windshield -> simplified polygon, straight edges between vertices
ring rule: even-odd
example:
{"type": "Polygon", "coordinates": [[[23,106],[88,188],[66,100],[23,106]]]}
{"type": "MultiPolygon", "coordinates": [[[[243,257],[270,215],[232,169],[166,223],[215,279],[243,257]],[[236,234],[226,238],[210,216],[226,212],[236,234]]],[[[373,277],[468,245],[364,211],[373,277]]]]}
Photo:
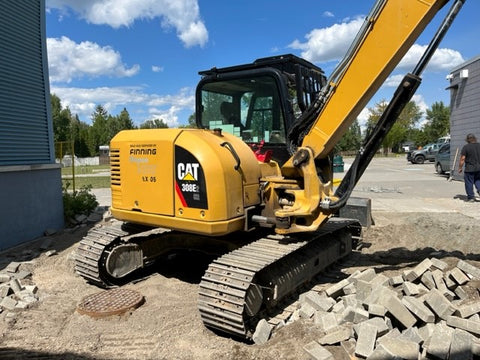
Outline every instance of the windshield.
{"type": "Polygon", "coordinates": [[[266,75],[254,77],[211,82],[207,83],[202,87],[201,94],[202,113],[200,114],[202,126],[211,129],[218,128],[235,135],[247,142],[259,143],[263,140],[268,143],[285,143],[285,135],[284,116],[280,106],[278,90],[274,78],[266,75]]]}

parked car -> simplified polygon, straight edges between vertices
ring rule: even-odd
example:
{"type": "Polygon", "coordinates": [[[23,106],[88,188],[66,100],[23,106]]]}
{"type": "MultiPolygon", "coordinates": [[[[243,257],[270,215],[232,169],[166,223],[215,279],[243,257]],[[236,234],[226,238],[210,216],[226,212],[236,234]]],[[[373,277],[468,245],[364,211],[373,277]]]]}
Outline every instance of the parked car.
{"type": "Polygon", "coordinates": [[[425,145],[422,149],[415,150],[407,152],[407,160],[415,164],[423,164],[427,160],[431,162],[435,162],[435,156],[440,148],[444,143],[433,143],[425,145]]]}
{"type": "Polygon", "coordinates": [[[437,153],[435,157],[435,168],[437,173],[439,174],[443,174],[446,172],[450,172],[450,143],[445,143],[445,144],[441,146],[437,153]]]}

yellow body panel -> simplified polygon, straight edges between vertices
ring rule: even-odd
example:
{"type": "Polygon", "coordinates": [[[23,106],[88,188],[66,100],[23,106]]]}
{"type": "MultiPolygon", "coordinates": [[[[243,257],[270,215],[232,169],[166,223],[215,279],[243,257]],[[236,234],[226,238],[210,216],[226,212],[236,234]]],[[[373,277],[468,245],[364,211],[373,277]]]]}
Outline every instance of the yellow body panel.
{"type": "Polygon", "coordinates": [[[260,167],[251,149],[241,140],[230,134],[217,135],[208,130],[190,129],[123,130],[111,140],[112,186],[112,215],[121,220],[209,235],[219,235],[243,229],[245,224],[245,208],[260,204],[259,183],[261,176],[260,167]],[[237,154],[241,165],[235,170],[238,162],[233,153],[237,154]]]}

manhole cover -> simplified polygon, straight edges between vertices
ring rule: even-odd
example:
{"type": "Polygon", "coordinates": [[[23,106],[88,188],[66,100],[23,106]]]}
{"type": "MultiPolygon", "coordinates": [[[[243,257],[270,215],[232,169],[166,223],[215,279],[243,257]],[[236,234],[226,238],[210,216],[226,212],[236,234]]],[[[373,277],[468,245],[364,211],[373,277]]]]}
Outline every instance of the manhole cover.
{"type": "Polygon", "coordinates": [[[128,289],[119,288],[104,291],[87,296],[78,304],[77,309],[78,313],[96,317],[104,317],[106,316],[123,314],[129,310],[137,308],[142,304],[144,299],[142,295],[136,291],[128,289]]]}

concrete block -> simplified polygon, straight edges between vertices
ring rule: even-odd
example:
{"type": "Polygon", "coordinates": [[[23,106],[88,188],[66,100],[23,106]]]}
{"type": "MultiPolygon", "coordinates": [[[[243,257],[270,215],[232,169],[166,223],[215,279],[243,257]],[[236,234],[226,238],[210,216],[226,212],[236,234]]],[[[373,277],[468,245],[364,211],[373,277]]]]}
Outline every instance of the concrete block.
{"type": "Polygon", "coordinates": [[[352,335],[352,330],[350,326],[342,325],[344,326],[340,326],[335,329],[330,331],[318,340],[318,342],[322,345],[332,345],[340,343],[342,341],[348,340],[352,335]]]}
{"type": "Polygon", "coordinates": [[[441,292],[444,293],[448,290],[446,286],[444,281],[443,272],[437,269],[432,272],[432,275],[435,283],[435,287],[441,292]]]}
{"type": "Polygon", "coordinates": [[[325,348],[315,341],[312,341],[304,346],[303,348],[306,353],[313,359],[318,360],[334,360],[333,354],[331,353],[325,348]]]}
{"type": "Polygon", "coordinates": [[[331,310],[333,313],[340,314],[345,310],[345,304],[344,306],[343,301],[339,301],[333,306],[331,310]]]}
{"type": "Polygon", "coordinates": [[[447,359],[448,357],[454,331],[454,329],[448,327],[448,326],[437,324],[429,340],[427,349],[427,353],[440,359],[447,359]]]}
{"type": "Polygon", "coordinates": [[[411,312],[421,320],[426,323],[433,323],[435,320],[435,316],[433,312],[419,300],[417,298],[409,296],[404,296],[401,301],[410,312],[411,312]]]}
{"type": "Polygon", "coordinates": [[[369,268],[353,276],[350,277],[354,280],[355,285],[356,283],[356,281],[361,280],[368,282],[370,282],[376,275],[375,269],[373,268],[369,268]]]}
{"type": "Polygon", "coordinates": [[[464,289],[461,286],[457,286],[459,287],[455,288],[454,292],[456,295],[460,300],[464,300],[468,298],[468,295],[464,289]]]}
{"type": "Polygon", "coordinates": [[[10,281],[11,275],[7,273],[0,273],[0,283],[10,282],[8,281],[10,281]]]}
{"type": "Polygon", "coordinates": [[[469,280],[469,279],[464,272],[457,267],[456,267],[451,270],[450,275],[451,277],[457,284],[462,285],[466,284],[469,280]]]}
{"type": "Polygon", "coordinates": [[[376,317],[364,321],[364,322],[357,324],[354,325],[353,328],[356,334],[358,335],[362,324],[368,324],[374,326],[377,330],[377,336],[380,337],[388,333],[390,330],[385,320],[381,318],[377,317],[376,317]]]}
{"type": "Polygon", "coordinates": [[[357,307],[347,306],[342,314],[342,318],[340,322],[340,323],[344,323],[349,322],[356,324],[366,320],[369,318],[369,313],[365,310],[357,307]]]}
{"type": "Polygon", "coordinates": [[[455,312],[456,308],[451,303],[440,291],[436,289],[432,289],[425,297],[425,301],[432,310],[437,315],[442,319],[445,320],[451,315],[455,312]]]}
{"type": "Polygon", "coordinates": [[[350,284],[344,287],[343,290],[343,291],[345,295],[349,295],[356,294],[357,289],[354,283],[350,283],[350,284]]]}
{"type": "Polygon", "coordinates": [[[307,303],[303,303],[300,308],[299,310],[299,314],[301,318],[309,319],[310,318],[314,315],[316,310],[309,304],[307,303]]]}
{"type": "Polygon", "coordinates": [[[457,307],[455,314],[459,315],[462,318],[467,318],[471,316],[480,312],[480,302],[476,302],[466,305],[464,305],[457,307]]]}
{"type": "Polygon", "coordinates": [[[20,264],[19,262],[11,262],[5,269],[7,273],[14,273],[18,271],[20,264]]]}
{"type": "Polygon", "coordinates": [[[19,279],[17,280],[22,280],[32,275],[33,274],[29,271],[21,270],[17,272],[13,274],[12,273],[12,278],[19,279]]]}
{"type": "Polygon", "coordinates": [[[346,307],[350,306],[354,308],[359,306],[359,304],[356,297],[356,294],[352,294],[348,295],[342,296],[342,300],[345,306],[346,307]]]}
{"type": "Polygon", "coordinates": [[[17,303],[17,301],[10,296],[5,296],[0,303],[0,307],[4,308],[4,309],[12,311],[13,310],[14,310],[17,303]]]}
{"type": "Polygon", "coordinates": [[[454,331],[450,349],[449,358],[451,360],[473,360],[472,345],[472,340],[473,336],[469,333],[463,330],[459,329],[455,329],[454,331]]]}
{"type": "Polygon", "coordinates": [[[437,326],[433,323],[428,323],[418,328],[418,333],[422,339],[424,343],[428,341],[426,340],[429,340],[433,333],[436,327],[437,326]]]}
{"type": "Polygon", "coordinates": [[[403,284],[404,280],[402,276],[400,275],[396,275],[398,276],[394,276],[389,279],[389,284],[394,287],[399,285],[403,284]]]}
{"type": "Polygon", "coordinates": [[[443,261],[436,258],[431,258],[432,266],[442,271],[444,271],[447,269],[448,265],[447,263],[443,261]]]}
{"type": "Polygon", "coordinates": [[[431,290],[431,289],[435,288],[435,284],[432,273],[431,271],[426,271],[421,277],[420,281],[429,289],[431,290]]]}
{"type": "Polygon", "coordinates": [[[320,330],[326,332],[327,332],[337,327],[338,325],[337,319],[335,314],[331,312],[327,312],[317,311],[314,316],[314,323],[319,326],[320,330]]]}
{"type": "Polygon", "coordinates": [[[38,287],[35,285],[27,285],[23,287],[26,288],[24,289],[34,294],[36,294],[38,291],[38,287]]]}
{"type": "Polygon", "coordinates": [[[0,286],[0,300],[4,298],[5,297],[10,294],[11,290],[10,286],[7,284],[3,284],[1,285],[0,286]]]}
{"type": "Polygon", "coordinates": [[[331,297],[335,298],[343,293],[343,288],[351,283],[347,280],[349,279],[344,279],[339,282],[331,286],[325,290],[326,294],[331,297]]]}
{"type": "Polygon", "coordinates": [[[419,293],[419,291],[417,285],[409,281],[407,281],[403,283],[402,288],[405,295],[410,296],[418,295],[419,293]]]}
{"type": "Polygon", "coordinates": [[[341,319],[339,322],[342,324],[348,322],[353,323],[353,322],[355,315],[355,308],[351,306],[347,306],[343,311],[341,314],[341,319]]]}
{"type": "Polygon", "coordinates": [[[353,359],[354,359],[355,350],[356,342],[354,339],[348,339],[350,340],[340,342],[340,346],[343,351],[345,355],[344,358],[353,359]]]}
{"type": "Polygon", "coordinates": [[[261,319],[258,323],[256,327],[256,329],[252,337],[252,340],[258,345],[265,344],[268,340],[270,337],[273,327],[273,326],[268,323],[265,319],[261,319]]]}
{"type": "Polygon", "coordinates": [[[19,300],[15,306],[15,309],[24,310],[28,308],[29,304],[27,302],[20,300],[19,300]]]}
{"type": "Polygon", "coordinates": [[[378,337],[377,342],[377,347],[385,340],[391,338],[398,338],[401,334],[398,328],[391,328],[388,333],[380,337],[378,337]]]}
{"type": "Polygon", "coordinates": [[[421,295],[425,294],[429,292],[429,290],[424,284],[420,283],[417,283],[419,284],[415,284],[417,285],[417,289],[419,293],[419,295],[421,295]]]}
{"type": "Polygon", "coordinates": [[[304,301],[316,310],[327,311],[331,310],[331,309],[336,302],[333,298],[320,296],[317,292],[311,291],[307,293],[306,294],[304,300],[304,301]]]}
{"type": "Polygon", "coordinates": [[[412,328],[405,329],[398,338],[403,340],[410,341],[414,342],[420,345],[422,344],[424,340],[423,339],[420,335],[417,327],[410,327],[412,328]]]}
{"type": "Polygon", "coordinates": [[[471,347],[473,355],[478,356],[480,356],[480,339],[476,338],[473,338],[472,341],[472,345],[471,347]]]}
{"type": "Polygon", "coordinates": [[[455,316],[448,316],[446,320],[447,320],[447,325],[448,325],[455,328],[462,329],[476,335],[480,335],[480,324],[479,322],[467,319],[463,319],[455,316]]]}
{"type": "Polygon", "coordinates": [[[398,338],[389,337],[389,338],[383,340],[381,343],[382,348],[390,354],[396,358],[411,360],[418,360],[419,346],[420,345],[415,342],[402,339],[398,338]]]}
{"type": "Polygon", "coordinates": [[[408,281],[412,282],[423,275],[432,265],[432,261],[430,259],[426,258],[420,263],[412,269],[413,270],[407,273],[405,279],[408,281]]]}
{"type": "Polygon", "coordinates": [[[374,351],[375,342],[377,334],[377,328],[374,326],[367,323],[361,323],[359,331],[357,341],[355,349],[355,355],[363,357],[368,357],[374,351]]]}
{"type": "Polygon", "coordinates": [[[373,289],[372,290],[372,291],[363,302],[364,305],[368,306],[369,304],[376,303],[385,306],[384,302],[388,297],[392,296],[396,296],[398,295],[394,291],[389,288],[385,286],[379,286],[373,289]]]}
{"type": "Polygon", "coordinates": [[[10,287],[15,294],[18,295],[22,289],[22,285],[18,279],[12,279],[9,284],[10,286],[10,287]]]}
{"type": "Polygon", "coordinates": [[[382,345],[381,345],[377,347],[376,347],[374,351],[367,358],[367,360],[398,360],[398,358],[393,355],[389,353],[384,349],[382,345]]]}
{"type": "Polygon", "coordinates": [[[372,284],[372,288],[376,288],[378,286],[387,286],[389,283],[389,278],[386,276],[382,274],[378,274],[369,282],[372,284]]]}
{"type": "MultiPolygon", "coordinates": [[[[454,289],[458,285],[451,276],[452,270],[450,270],[444,273],[444,280],[446,287],[450,290],[454,289]]],[[[461,272],[460,269],[459,271],[461,272]]],[[[468,277],[467,280],[468,282],[468,277]]]]}
{"type": "Polygon", "coordinates": [[[457,268],[458,268],[467,274],[472,275],[470,276],[476,280],[480,280],[480,270],[479,268],[475,266],[470,264],[463,260],[459,260],[459,262],[457,264],[457,268]]]}
{"type": "Polygon", "coordinates": [[[364,280],[358,279],[356,282],[356,296],[358,301],[363,302],[372,292],[372,285],[371,283],[364,280]]]}
{"type": "Polygon", "coordinates": [[[388,312],[396,319],[406,328],[413,326],[417,320],[403,304],[400,299],[394,296],[389,296],[386,300],[384,305],[388,312]]]}
{"type": "Polygon", "coordinates": [[[470,320],[476,321],[480,322],[480,316],[477,312],[477,314],[475,314],[468,318],[470,320]]]}
{"type": "Polygon", "coordinates": [[[377,316],[382,317],[385,315],[386,311],[385,307],[383,305],[377,304],[368,304],[368,313],[372,316],[377,316]]]}

